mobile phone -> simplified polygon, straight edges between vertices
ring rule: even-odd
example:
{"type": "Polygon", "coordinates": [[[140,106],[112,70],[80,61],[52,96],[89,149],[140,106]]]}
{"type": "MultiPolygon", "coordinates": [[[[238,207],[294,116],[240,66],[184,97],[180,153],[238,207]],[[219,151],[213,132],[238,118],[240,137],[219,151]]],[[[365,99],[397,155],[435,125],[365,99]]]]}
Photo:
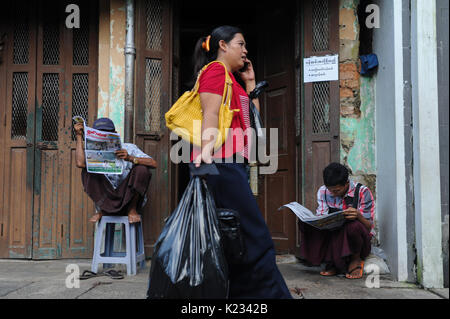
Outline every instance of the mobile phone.
{"type": "Polygon", "coordinates": [[[249,66],[249,62],[245,62],[244,65],[244,67],[239,70],[239,72],[243,72],[247,71],[247,70],[249,66]]]}

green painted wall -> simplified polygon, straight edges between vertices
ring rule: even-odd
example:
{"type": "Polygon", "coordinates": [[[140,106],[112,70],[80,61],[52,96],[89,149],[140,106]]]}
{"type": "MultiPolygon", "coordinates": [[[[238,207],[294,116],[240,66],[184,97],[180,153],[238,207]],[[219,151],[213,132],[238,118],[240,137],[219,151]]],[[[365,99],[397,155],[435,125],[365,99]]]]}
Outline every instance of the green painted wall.
{"type": "Polygon", "coordinates": [[[340,123],[341,127],[341,162],[345,164],[350,168],[355,179],[366,184],[375,194],[376,184],[375,176],[376,178],[375,131],[375,107],[374,84],[373,78],[360,77],[360,116],[356,118],[352,117],[341,117],[340,123]]]}

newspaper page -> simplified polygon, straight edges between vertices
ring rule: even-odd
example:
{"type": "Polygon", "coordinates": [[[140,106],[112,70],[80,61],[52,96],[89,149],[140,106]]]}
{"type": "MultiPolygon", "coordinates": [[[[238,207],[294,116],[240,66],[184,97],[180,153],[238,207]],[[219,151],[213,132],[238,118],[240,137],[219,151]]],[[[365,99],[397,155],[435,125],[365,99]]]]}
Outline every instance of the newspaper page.
{"type": "Polygon", "coordinates": [[[279,211],[285,208],[289,208],[301,221],[306,223],[318,229],[323,230],[330,230],[338,228],[342,226],[345,221],[345,217],[342,211],[326,215],[321,216],[317,216],[309,210],[303,206],[296,202],[294,202],[284,205],[278,209],[279,211]]]}
{"type": "Polygon", "coordinates": [[[90,173],[105,174],[122,174],[123,168],[123,161],[116,157],[115,151],[122,149],[121,142],[119,134],[94,129],[90,127],[86,126],[84,119],[76,115],[73,120],[79,123],[84,123],[85,148],[86,164],[87,171],[90,173]]]}

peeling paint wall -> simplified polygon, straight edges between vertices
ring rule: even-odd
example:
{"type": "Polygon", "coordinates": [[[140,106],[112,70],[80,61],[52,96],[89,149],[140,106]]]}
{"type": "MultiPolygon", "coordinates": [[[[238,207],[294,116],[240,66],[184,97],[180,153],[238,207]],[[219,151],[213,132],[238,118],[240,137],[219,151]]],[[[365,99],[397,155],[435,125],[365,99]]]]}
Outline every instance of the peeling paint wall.
{"type": "Polygon", "coordinates": [[[117,130],[123,137],[124,129],[124,98],[125,64],[124,51],[126,27],[126,9],[124,0],[101,0],[100,5],[99,40],[99,72],[98,95],[98,117],[108,117],[112,119],[115,124],[117,130]]]}
{"type": "Polygon", "coordinates": [[[339,16],[340,32],[340,109],[341,162],[351,169],[353,179],[368,186],[376,196],[375,126],[374,82],[372,78],[361,77],[359,73],[359,38],[360,28],[357,13],[359,0],[340,0],[340,12],[339,16]]]}

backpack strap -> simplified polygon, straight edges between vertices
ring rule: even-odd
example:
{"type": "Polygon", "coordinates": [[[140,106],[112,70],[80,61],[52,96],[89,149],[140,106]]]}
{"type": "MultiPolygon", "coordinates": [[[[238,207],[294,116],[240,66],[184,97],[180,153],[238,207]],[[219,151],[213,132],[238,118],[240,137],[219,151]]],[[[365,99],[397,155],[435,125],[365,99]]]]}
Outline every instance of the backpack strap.
{"type": "Polygon", "coordinates": [[[353,208],[358,209],[359,199],[359,195],[360,189],[362,185],[363,184],[358,183],[355,189],[353,201],[353,208]]]}

